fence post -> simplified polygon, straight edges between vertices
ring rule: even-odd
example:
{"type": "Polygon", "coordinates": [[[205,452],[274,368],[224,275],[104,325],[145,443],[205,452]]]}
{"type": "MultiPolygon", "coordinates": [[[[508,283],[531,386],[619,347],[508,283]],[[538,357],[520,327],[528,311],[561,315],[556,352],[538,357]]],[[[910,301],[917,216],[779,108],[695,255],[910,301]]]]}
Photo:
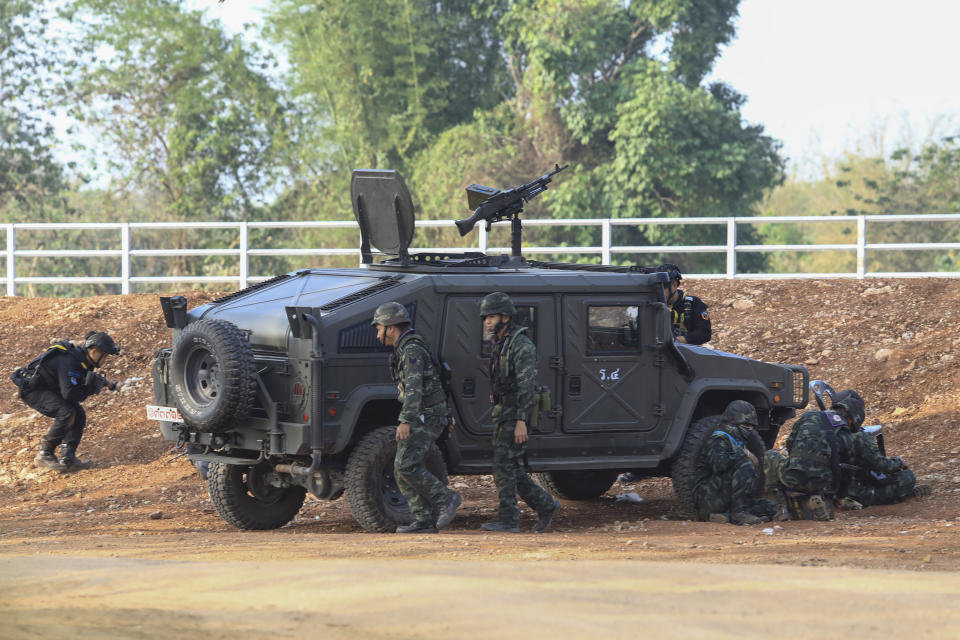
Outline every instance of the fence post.
{"type": "Polygon", "coordinates": [[[6,224],[6,295],[12,297],[16,295],[16,264],[14,252],[16,248],[14,224],[6,224]]]}
{"type": "Polygon", "coordinates": [[[727,219],[727,224],[726,277],[730,279],[734,278],[736,271],[736,233],[737,231],[735,218],[731,217],[727,219]]]}
{"type": "Polygon", "coordinates": [[[124,222],[121,228],[121,249],[122,253],[121,260],[121,276],[122,280],[121,287],[121,293],[125,295],[130,293],[130,283],[131,261],[130,251],[131,239],[130,223],[124,222]]]}
{"type": "Polygon", "coordinates": [[[244,221],[240,223],[240,237],[239,242],[240,246],[239,267],[239,290],[247,288],[248,272],[249,265],[248,260],[248,222],[244,221]]]}
{"type": "Polygon", "coordinates": [[[864,279],[865,275],[865,255],[866,233],[866,220],[863,214],[857,216],[857,279],[864,279]]]}
{"type": "Polygon", "coordinates": [[[602,225],[602,264],[609,265],[611,264],[611,231],[612,227],[611,220],[608,218],[603,220],[602,225]]]}

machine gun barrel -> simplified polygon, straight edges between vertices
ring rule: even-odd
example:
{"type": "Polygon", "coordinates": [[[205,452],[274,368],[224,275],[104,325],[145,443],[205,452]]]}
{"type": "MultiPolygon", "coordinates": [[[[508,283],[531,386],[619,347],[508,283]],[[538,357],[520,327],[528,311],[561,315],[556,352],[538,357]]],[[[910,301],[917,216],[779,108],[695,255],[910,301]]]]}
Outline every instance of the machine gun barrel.
{"type": "Polygon", "coordinates": [[[493,193],[476,207],[472,215],[468,218],[454,222],[461,236],[466,236],[480,220],[491,223],[516,216],[522,211],[524,204],[547,189],[547,185],[552,181],[552,176],[570,166],[555,164],[554,170],[524,185],[503,191],[497,191],[477,185],[472,185],[468,189],[468,203],[471,199],[471,189],[476,193],[493,193]]]}

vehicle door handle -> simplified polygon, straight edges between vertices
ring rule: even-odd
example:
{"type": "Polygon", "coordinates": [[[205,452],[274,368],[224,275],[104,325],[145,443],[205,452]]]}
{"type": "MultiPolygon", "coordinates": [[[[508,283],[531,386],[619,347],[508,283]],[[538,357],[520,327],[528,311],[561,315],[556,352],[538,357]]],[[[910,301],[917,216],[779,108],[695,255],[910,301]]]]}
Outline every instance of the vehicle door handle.
{"type": "Polygon", "coordinates": [[[473,378],[464,378],[462,384],[462,397],[467,398],[471,398],[475,397],[475,382],[473,378]]]}
{"type": "Polygon", "coordinates": [[[581,392],[581,380],[580,376],[571,376],[569,379],[568,391],[570,395],[579,395],[581,392]]]}

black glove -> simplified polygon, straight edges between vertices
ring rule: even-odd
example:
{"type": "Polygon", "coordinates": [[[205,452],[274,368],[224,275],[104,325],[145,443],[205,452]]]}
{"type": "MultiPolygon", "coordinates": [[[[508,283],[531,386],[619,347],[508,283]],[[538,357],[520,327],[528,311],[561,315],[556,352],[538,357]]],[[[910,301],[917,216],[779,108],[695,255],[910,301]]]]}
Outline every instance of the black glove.
{"type": "Polygon", "coordinates": [[[90,394],[99,394],[103,387],[105,382],[102,376],[98,376],[95,372],[91,371],[86,374],[84,385],[86,387],[90,394]]]}

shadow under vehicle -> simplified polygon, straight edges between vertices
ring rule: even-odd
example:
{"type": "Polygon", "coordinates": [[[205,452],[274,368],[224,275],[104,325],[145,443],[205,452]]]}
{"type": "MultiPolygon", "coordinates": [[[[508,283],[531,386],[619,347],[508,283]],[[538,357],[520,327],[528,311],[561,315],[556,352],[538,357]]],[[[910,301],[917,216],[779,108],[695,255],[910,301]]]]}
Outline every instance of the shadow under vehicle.
{"type": "MultiPolygon", "coordinates": [[[[181,296],[161,298],[165,319],[173,334],[172,346],[159,351],[153,365],[154,404],[147,409],[167,440],[189,446],[191,460],[211,462],[208,481],[211,498],[222,519],[241,529],[268,529],[283,526],[297,514],[308,491],[320,499],[336,499],[344,493],[357,522],[367,531],[388,532],[410,521],[409,510],[393,478],[394,434],[399,405],[387,363],[390,350],[378,343],[371,320],[377,305],[395,300],[407,307],[416,329],[451,372],[450,405],[458,426],[428,455],[427,466],[438,476],[490,473],[492,456],[487,348],[481,337],[480,300],[493,290],[509,293],[539,353],[539,383],[552,389],[552,405],[541,413],[528,445],[528,465],[558,497],[577,500],[599,497],[626,471],[645,476],[671,476],[682,510],[692,512],[693,460],[699,444],[731,400],[743,398],[756,406],[765,445],[771,447],[782,424],[808,403],[808,372],[802,367],[773,364],[674,341],[663,290],[668,275],[645,268],[534,262],[520,256],[520,208],[513,207],[509,216],[487,216],[486,223],[509,217],[515,226],[513,255],[408,253],[414,229],[413,202],[400,176],[395,171],[357,170],[352,178],[351,195],[361,234],[361,267],[341,269],[306,269],[282,275],[190,310],[181,296]],[[371,245],[391,258],[375,263],[371,245]]],[[[475,185],[468,190],[473,207],[500,192],[475,185]]]]}

